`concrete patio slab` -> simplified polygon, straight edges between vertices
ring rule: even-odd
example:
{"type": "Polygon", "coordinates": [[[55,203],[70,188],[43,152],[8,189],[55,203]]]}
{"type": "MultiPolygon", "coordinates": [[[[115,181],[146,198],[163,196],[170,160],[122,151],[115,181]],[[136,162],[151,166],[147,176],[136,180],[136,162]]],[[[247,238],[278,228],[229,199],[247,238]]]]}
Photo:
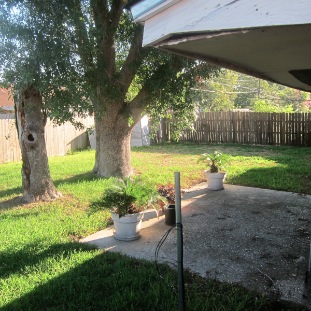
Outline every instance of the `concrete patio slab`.
{"type": "MultiPolygon", "coordinates": [[[[309,267],[311,224],[311,196],[287,192],[230,185],[225,185],[225,190],[219,191],[209,191],[204,183],[188,190],[182,200],[182,214],[184,249],[184,267],[205,277],[231,283],[237,283],[275,298],[310,305],[310,294],[305,282],[305,277],[309,267]]],[[[121,253],[133,257],[154,261],[156,248],[161,238],[170,227],[165,224],[163,215],[158,219],[155,212],[147,210],[141,232],[142,237],[138,240],[129,242],[118,241],[113,236],[113,226],[85,238],[80,242],[93,244],[102,249],[121,253]]],[[[176,243],[176,231],[174,228],[160,249],[157,261],[169,264],[176,267],[177,252],[176,243]]]]}

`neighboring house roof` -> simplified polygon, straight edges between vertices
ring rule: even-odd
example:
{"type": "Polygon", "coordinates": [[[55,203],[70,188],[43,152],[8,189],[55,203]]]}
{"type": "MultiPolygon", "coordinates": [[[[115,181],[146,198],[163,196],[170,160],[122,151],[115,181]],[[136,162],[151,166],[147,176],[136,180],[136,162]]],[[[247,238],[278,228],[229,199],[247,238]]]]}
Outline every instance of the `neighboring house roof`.
{"type": "Polygon", "coordinates": [[[8,89],[0,88],[0,107],[13,107],[14,105],[13,97],[10,94],[8,89]]]}

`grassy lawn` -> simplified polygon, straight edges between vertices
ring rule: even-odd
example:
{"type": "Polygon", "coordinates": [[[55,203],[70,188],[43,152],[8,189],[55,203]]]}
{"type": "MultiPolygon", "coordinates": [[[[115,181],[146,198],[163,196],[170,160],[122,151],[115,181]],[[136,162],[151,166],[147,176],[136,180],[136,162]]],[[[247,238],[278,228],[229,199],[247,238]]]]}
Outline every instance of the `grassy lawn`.
{"type": "MultiPolygon", "coordinates": [[[[110,223],[109,211],[90,213],[89,204],[99,199],[109,180],[95,177],[90,172],[94,163],[94,151],[84,151],[61,157],[50,158],[51,173],[56,186],[63,194],[63,198],[51,203],[38,203],[18,206],[21,189],[20,163],[0,164],[0,310],[177,310],[177,295],[160,280],[153,263],[131,259],[121,255],[100,251],[89,246],[77,243],[79,238],[107,227],[110,223]]],[[[155,184],[174,182],[174,171],[180,171],[182,187],[187,188],[204,180],[203,170],[205,165],[196,161],[201,153],[219,150],[227,154],[228,163],[226,167],[228,171],[227,183],[283,190],[311,194],[311,148],[272,147],[227,145],[164,145],[132,149],[132,163],[136,174],[155,184]]],[[[187,310],[295,310],[289,306],[285,306],[240,288],[200,278],[187,272],[186,277],[186,298],[187,310]]],[[[176,272],[164,266],[165,283],[176,285],[176,272]]]]}

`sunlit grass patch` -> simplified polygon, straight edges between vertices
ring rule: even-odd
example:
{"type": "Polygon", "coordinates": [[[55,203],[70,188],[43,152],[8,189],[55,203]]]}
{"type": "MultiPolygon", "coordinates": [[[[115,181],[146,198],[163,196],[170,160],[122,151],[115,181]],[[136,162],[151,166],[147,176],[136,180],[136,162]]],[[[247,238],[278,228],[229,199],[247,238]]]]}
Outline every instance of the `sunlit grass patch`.
{"type": "MultiPolygon", "coordinates": [[[[0,310],[169,310],[177,310],[177,295],[162,282],[153,263],[132,259],[118,254],[104,253],[86,245],[77,242],[80,238],[105,228],[110,224],[109,210],[92,213],[89,208],[92,202],[99,200],[104,190],[109,184],[109,179],[99,178],[91,173],[94,163],[95,151],[84,151],[61,157],[50,157],[51,175],[59,191],[63,194],[62,198],[54,202],[19,205],[17,195],[21,195],[21,163],[0,164],[0,310]]],[[[204,180],[204,164],[197,161],[201,153],[219,150],[227,155],[227,183],[306,193],[311,194],[311,148],[303,148],[224,145],[169,144],[132,149],[132,163],[135,173],[143,179],[156,185],[174,183],[174,171],[180,171],[182,188],[187,188],[204,180]]],[[[186,300],[187,310],[293,310],[298,309],[272,302],[265,297],[253,293],[241,288],[204,279],[186,272],[186,300]]],[[[176,271],[162,266],[165,281],[176,286],[176,271]]]]}

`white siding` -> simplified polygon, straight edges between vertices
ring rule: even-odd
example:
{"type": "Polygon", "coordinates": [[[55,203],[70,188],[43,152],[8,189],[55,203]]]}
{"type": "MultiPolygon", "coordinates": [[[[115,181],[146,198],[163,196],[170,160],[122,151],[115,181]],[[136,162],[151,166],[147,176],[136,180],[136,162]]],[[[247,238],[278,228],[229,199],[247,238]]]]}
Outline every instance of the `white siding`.
{"type": "MultiPolygon", "coordinates": [[[[149,128],[148,118],[149,117],[145,116],[141,119],[141,121],[136,124],[133,129],[131,137],[131,147],[142,146],[146,146],[150,145],[149,128]]],[[[89,134],[89,138],[91,149],[96,149],[96,134],[94,130],[90,136],[89,134]]]]}
{"type": "Polygon", "coordinates": [[[311,23],[311,0],[305,0],[228,0],[183,0],[166,9],[145,21],[144,38],[143,45],[151,45],[169,36],[173,33],[177,33],[226,30],[283,25],[291,25],[311,23]]]}
{"type": "Polygon", "coordinates": [[[148,118],[147,116],[144,116],[138,124],[137,123],[133,129],[131,139],[131,145],[132,147],[137,146],[141,146],[150,145],[149,131],[148,118]]]}

